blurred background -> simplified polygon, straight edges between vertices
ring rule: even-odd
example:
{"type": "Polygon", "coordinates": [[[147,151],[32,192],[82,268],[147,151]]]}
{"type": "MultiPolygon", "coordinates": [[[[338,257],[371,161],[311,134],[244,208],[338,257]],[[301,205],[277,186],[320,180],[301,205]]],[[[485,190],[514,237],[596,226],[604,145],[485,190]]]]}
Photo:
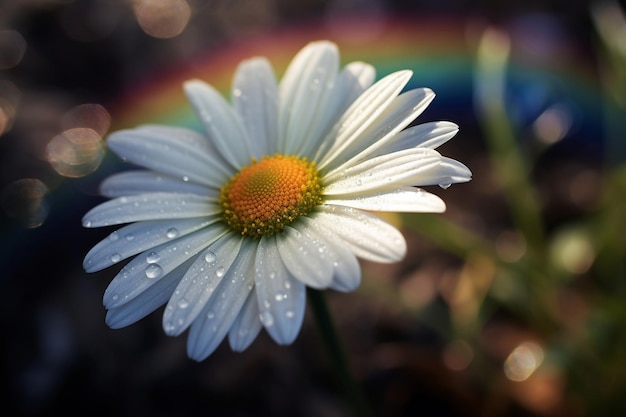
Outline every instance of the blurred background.
{"type": "Polygon", "coordinates": [[[392,265],[363,264],[363,285],[353,294],[326,293],[350,366],[375,416],[626,416],[626,139],[626,22],[623,5],[615,1],[526,0],[522,1],[407,0],[4,0],[0,3],[0,310],[3,416],[40,416],[71,412],[77,415],[154,416],[342,416],[350,414],[310,310],[297,341],[290,347],[277,347],[264,332],[245,353],[232,353],[226,343],[201,364],[186,358],[186,337],[168,338],[161,329],[161,310],[125,330],[111,330],[104,324],[103,291],[116,273],[115,268],[87,276],[81,262],[87,251],[112,230],[81,228],[81,215],[102,200],[97,193],[98,182],[123,165],[104,148],[109,132],[150,122],[198,127],[179,85],[185,78],[200,77],[227,93],[238,60],[261,54],[271,59],[279,77],[292,55],[309,41],[325,38],[339,43],[344,63],[357,59],[375,64],[379,76],[405,67],[415,71],[411,87],[428,86],[438,93],[434,103],[417,121],[450,120],[460,124],[460,133],[440,151],[467,164],[475,174],[471,183],[430,190],[448,202],[448,211],[440,215],[386,215],[406,236],[410,251],[405,261],[392,265]]]}

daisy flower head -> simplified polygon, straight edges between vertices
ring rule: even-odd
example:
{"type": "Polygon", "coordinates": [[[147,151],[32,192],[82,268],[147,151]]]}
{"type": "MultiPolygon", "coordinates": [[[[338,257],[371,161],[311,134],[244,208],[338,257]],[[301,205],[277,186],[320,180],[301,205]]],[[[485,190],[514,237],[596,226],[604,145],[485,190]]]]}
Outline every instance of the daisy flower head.
{"type": "Polygon", "coordinates": [[[107,324],[114,329],[130,325],[164,305],[163,324],[165,333],[176,337],[188,329],[187,355],[198,361],[207,358],[226,337],[235,352],[247,348],[263,328],[279,344],[291,344],[298,334],[304,317],[306,287],[351,291],[360,284],[361,274],[358,258],[379,262],[401,261],[407,248],[401,232],[370,212],[444,212],[445,204],[439,197],[416,187],[430,185],[447,185],[471,180],[468,167],[433,150],[456,134],[458,126],[449,122],[433,122],[407,127],[434,99],[434,93],[426,88],[403,91],[412,74],[409,70],[395,72],[375,82],[375,69],[366,63],[352,62],[341,69],[336,45],[325,40],[307,44],[293,59],[279,83],[267,59],[255,58],[241,62],[235,73],[230,103],[208,84],[194,79],[185,83],[183,88],[203,128],[203,132],[177,127],[148,125],[112,133],[107,140],[109,149],[139,168],[114,174],[101,183],[101,194],[112,199],[93,208],[82,218],[85,228],[123,225],[90,250],[83,261],[87,272],[99,271],[132,257],[111,282],[103,295],[107,324]]]}

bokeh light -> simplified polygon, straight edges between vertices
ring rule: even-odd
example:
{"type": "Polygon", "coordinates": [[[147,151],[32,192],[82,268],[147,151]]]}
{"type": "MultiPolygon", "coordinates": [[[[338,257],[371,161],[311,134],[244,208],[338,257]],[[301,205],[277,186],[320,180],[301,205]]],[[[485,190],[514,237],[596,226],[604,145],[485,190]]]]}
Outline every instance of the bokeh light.
{"type": "Polygon", "coordinates": [[[573,117],[569,111],[561,106],[555,106],[547,109],[537,118],[533,125],[533,129],[539,140],[547,144],[553,144],[563,139],[569,131],[573,123],[573,117]]]}
{"type": "Polygon", "coordinates": [[[47,186],[40,180],[31,178],[25,178],[10,183],[3,189],[0,198],[0,203],[2,208],[6,215],[18,221],[26,228],[35,228],[41,226],[47,218],[48,212],[48,206],[45,197],[49,190],[47,186]]]}
{"type": "Polygon", "coordinates": [[[172,38],[182,33],[186,27],[191,16],[191,10],[188,4],[185,0],[137,0],[134,5],[135,14],[140,27],[148,34],[156,38],[172,38]]]}
{"type": "Polygon", "coordinates": [[[474,352],[471,346],[465,340],[454,340],[446,346],[443,352],[443,361],[448,368],[455,371],[461,371],[467,368],[473,360],[474,352]]]}
{"type": "Polygon", "coordinates": [[[61,175],[67,177],[76,178],[84,176],[96,170],[99,166],[104,156],[105,151],[103,141],[100,135],[92,129],[80,127],[69,129],[56,136],[48,143],[47,150],[47,160],[56,171],[61,175]]]}
{"type": "Polygon", "coordinates": [[[27,43],[23,36],[18,32],[14,30],[8,30],[0,30],[0,69],[8,69],[17,66],[22,59],[26,51],[27,43]]]}
{"type": "Polygon", "coordinates": [[[544,360],[544,353],[542,348],[537,343],[531,342],[523,342],[512,351],[505,361],[503,368],[505,375],[509,380],[519,382],[527,379],[537,370],[544,360]]]}
{"type": "Polygon", "coordinates": [[[61,120],[61,126],[63,130],[66,130],[74,128],[88,128],[92,130],[103,138],[108,131],[111,124],[111,117],[109,113],[102,105],[98,104],[89,103],[76,106],[65,113],[61,120]]]}
{"type": "Polygon", "coordinates": [[[551,247],[551,254],[554,264],[571,274],[581,274],[587,272],[593,263],[596,255],[593,245],[586,233],[582,230],[574,229],[565,229],[556,234],[551,247]]]}
{"type": "Polygon", "coordinates": [[[21,94],[15,85],[11,82],[7,80],[0,80],[0,136],[11,129],[15,120],[17,109],[21,94]]]}

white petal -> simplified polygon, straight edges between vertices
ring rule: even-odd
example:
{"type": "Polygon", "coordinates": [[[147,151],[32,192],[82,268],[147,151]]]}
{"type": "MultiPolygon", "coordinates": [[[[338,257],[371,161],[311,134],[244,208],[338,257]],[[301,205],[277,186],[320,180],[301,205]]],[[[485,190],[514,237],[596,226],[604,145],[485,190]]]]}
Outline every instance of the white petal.
{"type": "Polygon", "coordinates": [[[318,167],[322,169],[343,153],[354,141],[358,139],[361,133],[374,122],[379,115],[387,108],[408,82],[412,74],[410,70],[394,72],[380,80],[363,93],[348,109],[337,123],[317,152],[315,159],[318,163],[318,167]]]}
{"type": "Polygon", "coordinates": [[[107,237],[94,246],[86,255],[83,264],[85,272],[93,272],[101,270],[139,253],[164,243],[186,235],[216,222],[220,218],[214,217],[177,220],[151,221],[133,223],[113,232],[107,237]]]}
{"type": "Polygon", "coordinates": [[[304,317],[306,301],[306,288],[304,284],[293,277],[284,264],[280,255],[275,237],[265,238],[260,240],[256,261],[256,273],[255,288],[259,313],[259,319],[273,339],[278,343],[283,345],[292,343],[298,335],[304,317]]]}
{"type": "Polygon", "coordinates": [[[341,101],[338,100],[338,104],[335,110],[338,119],[357,98],[372,85],[375,80],[376,72],[373,66],[362,62],[352,62],[345,67],[341,72],[337,81],[339,93],[338,97],[341,101]]]}
{"type": "Polygon", "coordinates": [[[229,343],[233,351],[240,352],[246,349],[255,339],[263,327],[260,320],[256,293],[253,289],[249,294],[237,317],[232,325],[228,335],[229,339],[229,343]]]}
{"type": "Polygon", "coordinates": [[[398,230],[381,219],[371,214],[354,208],[329,205],[318,206],[318,212],[312,217],[319,228],[323,228],[333,233],[347,245],[356,256],[368,260],[381,263],[387,263],[399,261],[406,255],[406,241],[398,230]]]}
{"type": "Polygon", "coordinates": [[[95,207],[83,216],[83,226],[89,228],[106,226],[140,221],[170,219],[178,219],[209,216],[221,213],[221,209],[217,204],[217,199],[192,194],[157,193],[152,193],[132,196],[126,196],[107,201],[95,207]]]}
{"type": "Polygon", "coordinates": [[[196,183],[219,188],[229,179],[232,173],[223,160],[218,157],[214,147],[210,143],[206,137],[197,132],[183,128],[148,125],[134,129],[118,131],[110,135],[107,140],[107,145],[122,158],[140,166],[181,179],[186,178],[196,183]]]}
{"type": "Polygon", "coordinates": [[[279,252],[282,260],[289,271],[294,277],[310,287],[318,289],[327,288],[332,280],[333,271],[332,262],[326,255],[328,249],[325,243],[313,235],[306,224],[300,223],[296,228],[287,226],[282,234],[276,238],[279,252]]]}
{"type": "Polygon", "coordinates": [[[103,304],[108,309],[116,308],[128,302],[153,285],[180,265],[188,260],[214,241],[221,235],[225,233],[224,227],[218,223],[207,227],[198,231],[170,242],[155,247],[143,252],[129,262],[122,269],[111,282],[105,291],[103,298],[103,304]]]}
{"type": "Polygon", "coordinates": [[[435,195],[418,188],[410,187],[402,187],[397,189],[354,194],[333,196],[325,200],[325,204],[348,206],[369,211],[402,212],[413,212],[436,213],[444,212],[446,208],[444,201],[439,197],[435,195]]]}
{"type": "Polygon", "coordinates": [[[313,158],[328,133],[351,104],[359,96],[371,85],[375,77],[375,71],[372,66],[359,62],[355,62],[348,65],[339,75],[326,83],[327,89],[321,98],[315,109],[315,117],[313,123],[314,129],[307,131],[308,135],[301,138],[301,147],[296,150],[297,154],[313,158]]]}
{"type": "Polygon", "coordinates": [[[184,82],[184,89],[198,117],[206,131],[208,136],[224,158],[231,166],[237,170],[249,163],[253,155],[247,132],[238,113],[233,110],[220,93],[207,83],[198,80],[184,82]]]}
{"type": "Polygon", "coordinates": [[[187,347],[187,351],[190,358],[199,361],[203,360],[215,350],[229,331],[239,314],[253,286],[254,276],[255,242],[247,239],[242,245],[237,258],[222,280],[213,296],[209,299],[201,313],[193,322],[190,329],[187,347]]]}
{"type": "Polygon", "coordinates": [[[358,139],[354,140],[332,163],[328,165],[328,168],[337,167],[340,171],[343,167],[343,165],[347,160],[351,165],[369,157],[379,149],[394,141],[396,134],[406,127],[413,121],[424,111],[434,98],[435,94],[430,89],[424,88],[411,90],[395,98],[379,117],[359,135],[358,139]]]}
{"type": "Polygon", "coordinates": [[[370,157],[386,154],[409,148],[415,147],[435,149],[446,142],[458,133],[459,127],[454,123],[443,121],[425,123],[408,128],[400,132],[394,137],[392,142],[382,147],[375,152],[370,157]]]}
{"type": "Polygon", "coordinates": [[[100,193],[104,196],[111,198],[140,194],[157,192],[180,193],[189,193],[201,195],[209,195],[216,192],[215,190],[199,184],[183,180],[151,171],[141,170],[143,171],[128,171],[114,174],[106,178],[100,185],[100,193]]]}
{"type": "Polygon", "coordinates": [[[450,158],[442,157],[441,162],[434,168],[428,171],[416,172],[415,176],[408,179],[411,184],[428,185],[439,185],[445,188],[446,187],[452,184],[466,182],[471,180],[472,174],[468,167],[460,162],[450,158]]]}
{"type": "Polygon", "coordinates": [[[357,193],[395,188],[399,185],[428,185],[420,183],[411,183],[409,180],[420,174],[436,169],[442,160],[441,155],[435,150],[420,148],[413,148],[393,153],[376,157],[345,168],[343,171],[336,170],[333,176],[329,175],[324,177],[325,184],[324,195],[335,195],[357,193]]]}
{"type": "Polygon", "coordinates": [[[285,73],[279,87],[279,144],[278,151],[287,154],[301,154],[303,148],[309,141],[317,141],[328,126],[328,105],[335,96],[331,93],[335,86],[335,81],[339,66],[339,53],[335,44],[325,41],[311,43],[302,49],[293,59],[285,73]]]}
{"type": "Polygon", "coordinates": [[[166,303],[171,296],[180,280],[193,260],[188,260],[141,293],[136,297],[130,301],[118,307],[107,310],[106,321],[108,326],[114,329],[118,329],[132,324],[138,321],[154,311],[166,303]]]}
{"type": "Polygon", "coordinates": [[[327,248],[326,256],[329,257],[333,266],[333,280],[330,285],[329,288],[339,291],[351,291],[359,286],[361,279],[361,275],[360,266],[355,256],[348,247],[341,244],[341,240],[331,231],[322,227],[317,227],[314,219],[308,218],[304,218],[300,220],[306,224],[309,231],[316,236],[320,241],[324,241],[327,248]]]}
{"type": "Polygon", "coordinates": [[[238,67],[233,81],[232,94],[233,105],[240,115],[247,130],[254,156],[259,159],[265,155],[272,155],[276,152],[275,143],[277,132],[277,123],[278,89],[276,80],[271,66],[265,58],[256,58],[244,61],[238,67]]]}
{"type": "Polygon", "coordinates": [[[171,336],[176,336],[183,332],[198,316],[223,279],[225,275],[234,263],[242,244],[242,240],[240,236],[229,233],[217,240],[198,256],[181,281],[167,304],[163,317],[163,326],[165,333],[171,336]]]}

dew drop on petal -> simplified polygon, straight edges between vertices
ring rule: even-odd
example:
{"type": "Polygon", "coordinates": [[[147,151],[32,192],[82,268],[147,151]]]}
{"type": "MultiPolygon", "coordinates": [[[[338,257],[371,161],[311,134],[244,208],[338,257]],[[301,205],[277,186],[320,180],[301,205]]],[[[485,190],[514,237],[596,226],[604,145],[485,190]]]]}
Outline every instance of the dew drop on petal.
{"type": "Polygon", "coordinates": [[[293,318],[295,317],[295,313],[291,310],[289,310],[285,312],[285,316],[288,318],[293,318]]]}
{"type": "Polygon", "coordinates": [[[183,298],[177,302],[177,306],[181,309],[185,309],[189,307],[189,302],[187,299],[183,298]]]}
{"type": "Polygon", "coordinates": [[[209,251],[205,254],[204,258],[207,263],[211,264],[215,262],[217,258],[216,254],[210,251],[209,251]]]}
{"type": "Polygon", "coordinates": [[[166,232],[166,236],[168,239],[172,239],[178,237],[180,233],[178,229],[173,227],[171,228],[169,228],[166,232]]]}
{"type": "Polygon", "coordinates": [[[212,310],[207,313],[207,319],[210,320],[214,319],[215,318],[215,314],[212,310]]]}
{"type": "Polygon", "coordinates": [[[115,253],[110,256],[110,261],[114,263],[115,263],[119,262],[122,258],[122,257],[119,253],[115,253]]]}
{"type": "Polygon", "coordinates": [[[285,293],[279,292],[275,294],[275,300],[277,301],[281,301],[287,298],[287,295],[285,293]]]}
{"type": "Polygon", "coordinates": [[[441,184],[438,185],[443,189],[446,189],[450,187],[452,185],[449,183],[443,183],[441,184]]]}
{"type": "Polygon", "coordinates": [[[217,268],[215,272],[216,276],[221,278],[222,277],[224,276],[225,272],[225,268],[222,266],[221,266],[217,268]]]}
{"type": "Polygon", "coordinates": [[[147,255],[146,259],[147,263],[152,264],[153,264],[159,261],[160,259],[160,255],[156,252],[151,252],[147,255]]]}
{"type": "Polygon", "coordinates": [[[267,310],[265,310],[260,314],[259,318],[262,323],[265,327],[271,327],[274,323],[274,318],[271,312],[267,310]]]}
{"type": "Polygon", "coordinates": [[[148,278],[153,279],[159,277],[162,273],[163,272],[162,268],[158,264],[154,263],[147,266],[145,270],[145,274],[148,278]]]}
{"type": "Polygon", "coordinates": [[[109,235],[109,240],[112,241],[117,241],[119,238],[118,232],[116,230],[109,235]]]}
{"type": "Polygon", "coordinates": [[[134,239],[134,235],[131,233],[130,233],[126,235],[126,240],[128,241],[132,241],[134,239]]]}

